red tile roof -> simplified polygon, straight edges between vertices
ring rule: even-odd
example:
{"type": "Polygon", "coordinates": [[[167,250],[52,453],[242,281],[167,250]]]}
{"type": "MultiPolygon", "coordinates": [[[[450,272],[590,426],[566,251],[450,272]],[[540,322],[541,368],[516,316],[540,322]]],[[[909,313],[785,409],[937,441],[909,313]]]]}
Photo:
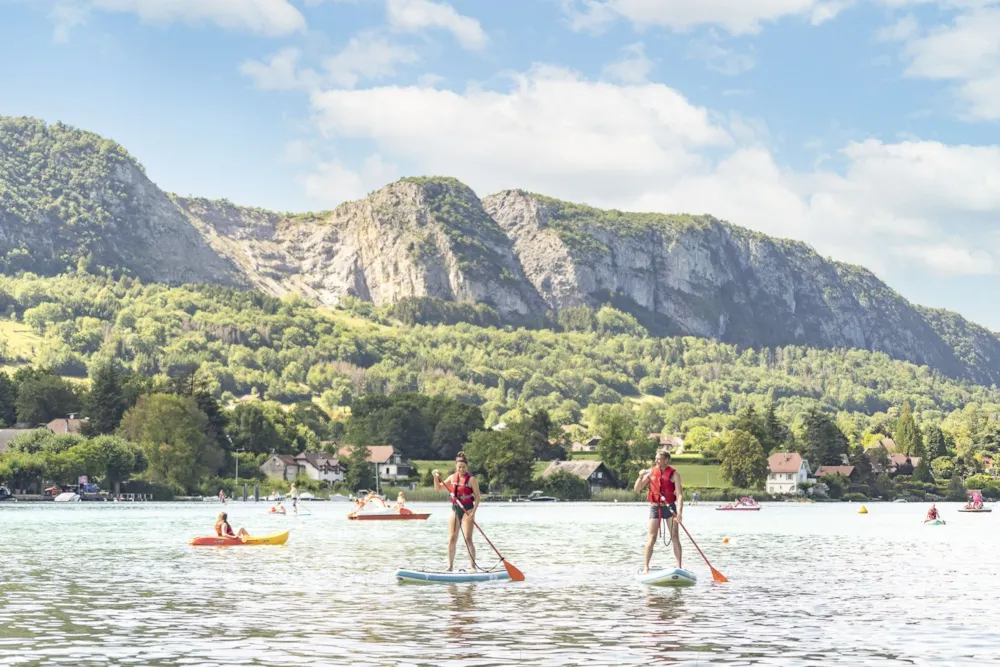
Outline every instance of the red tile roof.
{"type": "Polygon", "coordinates": [[[787,452],[780,452],[768,456],[768,465],[770,473],[796,473],[800,470],[803,460],[800,454],[787,452]]]}
{"type": "MultiPolygon", "coordinates": [[[[393,446],[368,446],[369,452],[369,461],[378,464],[383,464],[389,461],[395,453],[393,446]]],[[[338,457],[345,459],[349,458],[352,450],[354,446],[343,446],[338,452],[338,457]]]]}
{"type": "Polygon", "coordinates": [[[841,475],[845,477],[850,477],[855,470],[855,466],[820,466],[817,470],[815,474],[816,477],[821,477],[824,475],[841,475]]]}

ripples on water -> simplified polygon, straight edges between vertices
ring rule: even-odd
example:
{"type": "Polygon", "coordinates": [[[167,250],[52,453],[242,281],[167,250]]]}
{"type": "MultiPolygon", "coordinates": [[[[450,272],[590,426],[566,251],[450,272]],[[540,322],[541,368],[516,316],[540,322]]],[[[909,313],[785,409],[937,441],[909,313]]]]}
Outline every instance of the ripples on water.
{"type": "MultiPolygon", "coordinates": [[[[992,559],[999,545],[993,515],[956,514],[956,506],[942,506],[948,526],[921,526],[924,505],[871,504],[865,517],[852,504],[768,505],[759,513],[714,512],[710,506],[686,507],[686,524],[728,584],[713,584],[710,572],[684,537],[685,563],[700,579],[690,589],[650,589],[633,582],[645,535],[645,508],[638,505],[559,504],[482,506],[478,519],[497,546],[526,574],[526,582],[453,585],[400,585],[391,576],[396,567],[442,569],[445,553],[447,506],[423,505],[432,515],[427,522],[359,523],[345,520],[345,504],[305,503],[312,517],[268,517],[265,503],[229,503],[231,521],[259,535],[291,528],[286,547],[194,548],[186,545],[191,536],[210,533],[219,504],[0,504],[0,665],[433,665],[471,667],[494,665],[645,665],[655,661],[676,665],[997,665],[1000,641],[987,618],[1000,591],[992,559]]],[[[495,563],[484,540],[476,538],[480,564],[495,563]]],[[[672,562],[660,543],[653,563],[672,562]]],[[[456,565],[467,566],[460,547],[456,565]]]]}

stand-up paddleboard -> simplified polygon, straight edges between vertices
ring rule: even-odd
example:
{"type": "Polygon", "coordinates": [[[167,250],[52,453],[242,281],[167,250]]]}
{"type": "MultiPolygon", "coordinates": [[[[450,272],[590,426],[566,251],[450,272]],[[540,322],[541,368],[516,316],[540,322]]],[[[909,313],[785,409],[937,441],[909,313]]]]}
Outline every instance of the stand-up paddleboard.
{"type": "Polygon", "coordinates": [[[636,580],[642,583],[653,586],[689,586],[694,585],[697,581],[697,576],[688,571],[679,568],[669,569],[656,567],[652,567],[648,573],[645,573],[640,570],[636,575],[636,580]]]}
{"type": "Polygon", "coordinates": [[[925,520],[924,525],[938,526],[939,525],[946,525],[946,522],[942,520],[938,519],[930,521],[926,521],[925,520]]]}
{"type": "Polygon", "coordinates": [[[510,581],[511,577],[505,570],[486,572],[446,572],[412,571],[404,569],[399,569],[394,573],[397,580],[401,582],[436,583],[467,583],[497,581],[510,581]]]}

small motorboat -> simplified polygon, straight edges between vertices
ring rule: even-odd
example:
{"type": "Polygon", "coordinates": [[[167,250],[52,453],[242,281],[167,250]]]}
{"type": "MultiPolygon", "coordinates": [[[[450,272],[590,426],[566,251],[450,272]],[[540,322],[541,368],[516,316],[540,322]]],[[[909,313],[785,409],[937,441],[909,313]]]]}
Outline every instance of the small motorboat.
{"type": "Polygon", "coordinates": [[[0,486],[0,501],[11,499],[13,497],[10,491],[5,486],[0,486]]]}
{"type": "Polygon", "coordinates": [[[748,497],[744,497],[735,503],[731,503],[715,508],[719,511],[759,511],[762,506],[753,499],[748,497]]]}
{"type": "Polygon", "coordinates": [[[429,513],[418,514],[407,509],[387,505],[384,499],[371,492],[364,500],[358,500],[358,509],[346,515],[349,520],[424,520],[430,517],[429,513]]]}
{"type": "Polygon", "coordinates": [[[528,495],[527,500],[531,502],[558,502],[558,498],[543,495],[541,491],[537,491],[537,490],[528,495]]]}
{"type": "Polygon", "coordinates": [[[73,492],[66,492],[58,494],[54,499],[54,502],[77,502],[81,501],[81,497],[77,494],[73,492]]]}

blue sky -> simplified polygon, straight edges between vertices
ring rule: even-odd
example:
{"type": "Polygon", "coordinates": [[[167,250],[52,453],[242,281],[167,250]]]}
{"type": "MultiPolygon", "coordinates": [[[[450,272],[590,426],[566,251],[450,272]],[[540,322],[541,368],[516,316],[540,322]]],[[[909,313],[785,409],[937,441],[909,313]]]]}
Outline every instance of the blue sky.
{"type": "Polygon", "coordinates": [[[0,115],[27,115],[76,125],[119,141],[145,165],[151,178],[167,190],[283,210],[322,209],[363,195],[405,174],[457,176],[482,195],[517,186],[574,201],[629,210],[708,213],[767,233],[807,241],[825,256],[868,266],[907,298],[925,305],[950,308],[996,330],[1000,325],[994,298],[1000,251],[1000,0],[415,0],[0,0],[0,115]]]}

